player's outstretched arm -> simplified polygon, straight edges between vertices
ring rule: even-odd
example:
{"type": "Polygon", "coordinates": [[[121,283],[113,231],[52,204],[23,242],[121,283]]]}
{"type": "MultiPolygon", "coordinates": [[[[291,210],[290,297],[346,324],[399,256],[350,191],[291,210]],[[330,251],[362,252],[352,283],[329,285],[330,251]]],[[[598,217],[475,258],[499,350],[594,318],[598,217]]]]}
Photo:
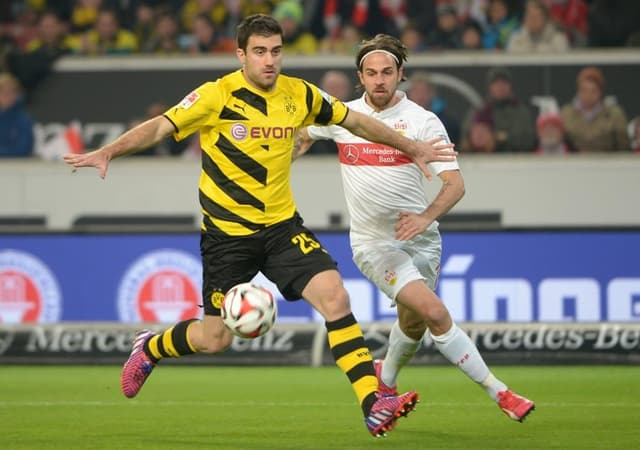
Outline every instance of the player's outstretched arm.
{"type": "Polygon", "coordinates": [[[382,122],[366,115],[350,109],[347,118],[339,125],[351,131],[354,134],[372,142],[380,143],[397,149],[401,151],[411,158],[419,167],[427,179],[431,180],[432,177],[426,165],[433,162],[449,162],[455,160],[457,152],[453,151],[454,144],[447,143],[443,138],[436,138],[432,140],[423,142],[416,142],[405,137],[395,131],[382,122]]]}
{"type": "Polygon", "coordinates": [[[168,119],[163,116],[156,116],[156,117],[142,123],[124,133],[112,142],[94,151],[82,154],[66,154],[62,157],[66,163],[74,167],[74,172],[76,168],[86,167],[94,167],[98,170],[100,178],[105,178],[109,163],[112,159],[142,150],[156,144],[171,134],[174,130],[173,124],[168,119]]]}

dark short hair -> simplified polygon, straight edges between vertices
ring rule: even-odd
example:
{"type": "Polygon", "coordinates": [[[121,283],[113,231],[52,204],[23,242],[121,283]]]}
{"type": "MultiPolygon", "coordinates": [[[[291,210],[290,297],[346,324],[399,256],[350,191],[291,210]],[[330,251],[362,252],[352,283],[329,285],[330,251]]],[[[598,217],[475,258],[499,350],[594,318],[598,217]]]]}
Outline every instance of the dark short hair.
{"type": "Polygon", "coordinates": [[[254,14],[246,17],[237,27],[237,43],[238,47],[245,51],[250,36],[255,35],[259,35],[265,37],[269,37],[275,35],[283,36],[283,31],[279,23],[273,17],[263,14],[254,14]]]}

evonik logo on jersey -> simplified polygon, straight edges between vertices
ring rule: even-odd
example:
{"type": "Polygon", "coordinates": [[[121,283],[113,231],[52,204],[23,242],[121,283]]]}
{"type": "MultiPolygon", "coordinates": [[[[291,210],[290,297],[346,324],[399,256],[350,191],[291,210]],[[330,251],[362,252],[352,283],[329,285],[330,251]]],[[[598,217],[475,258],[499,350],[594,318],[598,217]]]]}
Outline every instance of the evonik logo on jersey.
{"type": "Polygon", "coordinates": [[[188,253],[179,250],[167,249],[161,249],[144,254],[134,261],[126,271],[119,286],[117,303],[119,319],[124,322],[174,323],[182,320],[202,316],[201,299],[202,268],[200,260],[188,253]]]}
{"type": "Polygon", "coordinates": [[[60,318],[61,308],[61,296],[59,286],[55,276],[43,262],[32,254],[22,251],[9,249],[0,252],[0,324],[41,323],[57,322],[60,318]]]}
{"type": "Polygon", "coordinates": [[[255,126],[248,128],[242,123],[234,123],[230,129],[231,136],[237,141],[244,141],[248,136],[254,139],[288,139],[294,136],[296,129],[293,127],[263,127],[255,126]]]}

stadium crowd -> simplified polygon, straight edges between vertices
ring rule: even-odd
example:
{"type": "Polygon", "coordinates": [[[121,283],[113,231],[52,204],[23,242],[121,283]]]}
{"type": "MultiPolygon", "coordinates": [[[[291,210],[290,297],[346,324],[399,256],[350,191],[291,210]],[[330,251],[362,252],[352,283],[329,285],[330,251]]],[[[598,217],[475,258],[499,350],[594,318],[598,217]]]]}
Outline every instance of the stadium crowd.
{"type": "MultiPolygon", "coordinates": [[[[413,55],[432,52],[467,50],[521,54],[563,52],[570,48],[640,47],[640,2],[632,0],[59,0],[5,0],[0,4],[0,71],[16,79],[26,95],[50,72],[53,62],[63,54],[87,55],[140,54],[164,55],[230,53],[235,51],[235,28],[242,18],[254,13],[272,14],[281,24],[285,32],[285,53],[302,55],[333,54],[353,55],[361,40],[382,32],[399,37],[413,55]]],[[[462,151],[487,153],[512,151],[550,153],[593,151],[631,150],[636,140],[637,118],[629,120],[622,109],[605,101],[605,78],[597,67],[578,75],[575,100],[551,117],[538,117],[518,100],[507,69],[499,68],[489,74],[486,104],[462,118],[448,118],[437,92],[430,92],[428,74],[418,74],[406,87],[422,97],[421,105],[438,113],[462,151]],[[591,136],[583,143],[575,137],[584,130],[594,133],[605,128],[609,138],[600,140],[591,136]],[[559,135],[560,142],[550,150],[548,135],[559,135]]],[[[15,108],[22,108],[24,99],[16,101],[15,108]]],[[[1,110],[0,121],[7,115],[1,110]]],[[[8,127],[3,122],[0,131],[8,127]]]]}

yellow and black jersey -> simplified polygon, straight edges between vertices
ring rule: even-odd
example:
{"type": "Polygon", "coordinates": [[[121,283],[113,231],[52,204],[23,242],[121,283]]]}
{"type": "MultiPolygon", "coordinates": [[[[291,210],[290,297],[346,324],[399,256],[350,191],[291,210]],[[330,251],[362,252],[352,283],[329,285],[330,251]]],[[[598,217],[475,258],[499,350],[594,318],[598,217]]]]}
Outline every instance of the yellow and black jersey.
{"type": "Polygon", "coordinates": [[[314,124],[327,125],[341,123],[346,117],[348,109],[343,103],[328,95],[315,86],[298,78],[280,75],[274,89],[269,92],[258,91],[247,83],[240,69],[213,82],[205,83],[189,94],[178,104],[168,110],[164,115],[176,126],[174,136],[178,141],[199,130],[202,153],[202,169],[199,184],[199,192],[203,215],[203,229],[235,236],[248,235],[292,217],[296,210],[290,186],[290,172],[294,139],[299,128],[314,124]]]}

